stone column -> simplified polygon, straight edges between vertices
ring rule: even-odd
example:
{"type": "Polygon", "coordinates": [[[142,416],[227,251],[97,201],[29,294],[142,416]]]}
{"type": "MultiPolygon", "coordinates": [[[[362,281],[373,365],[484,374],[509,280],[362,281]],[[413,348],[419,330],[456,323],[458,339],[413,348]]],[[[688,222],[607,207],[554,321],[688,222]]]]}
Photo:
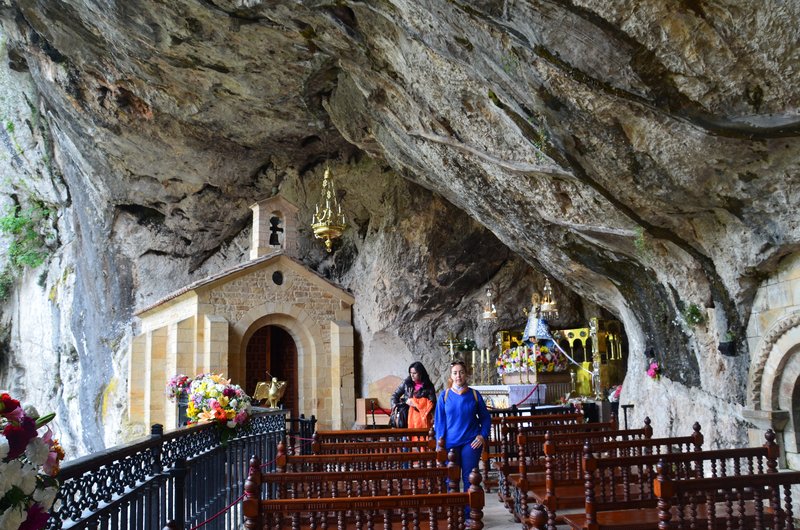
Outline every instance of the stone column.
{"type": "Polygon", "coordinates": [[[269,223],[270,217],[270,213],[262,208],[260,202],[251,206],[253,213],[253,220],[251,234],[251,239],[250,260],[255,259],[267,253],[270,249],[269,245],[270,227],[269,223]]]}
{"type": "Polygon", "coordinates": [[[355,421],[354,354],[354,330],[348,321],[331,321],[331,400],[332,404],[331,411],[331,421],[333,429],[350,429],[355,421]]]}
{"type": "Polygon", "coordinates": [[[167,344],[167,327],[161,327],[146,333],[146,346],[144,374],[145,385],[144,398],[144,423],[148,426],[159,423],[170,429],[171,425],[166,425],[165,414],[166,397],[165,392],[167,376],[165,365],[167,344]]]}
{"type": "Polygon", "coordinates": [[[204,328],[203,337],[204,343],[203,352],[204,360],[202,369],[204,372],[223,373],[227,377],[231,377],[238,372],[238,366],[229,366],[229,326],[228,322],[224,317],[213,315],[206,315],[204,318],[204,328]]]}
{"type": "MultiPolygon", "coordinates": [[[[184,374],[194,378],[193,370],[194,366],[193,362],[195,345],[194,337],[195,333],[195,318],[191,317],[177,322],[170,323],[167,327],[166,352],[164,367],[166,374],[164,381],[165,386],[167,378],[177,374],[184,374]]],[[[176,427],[177,412],[176,408],[169,400],[166,405],[164,416],[165,420],[165,429],[171,429],[176,427]]]]}
{"type": "Polygon", "coordinates": [[[128,419],[132,424],[143,423],[145,416],[145,395],[147,387],[146,372],[148,350],[147,352],[148,339],[144,333],[133,338],[130,345],[128,373],[129,374],[128,387],[128,419]]]}
{"type": "Polygon", "coordinates": [[[742,412],[742,416],[751,423],[755,425],[756,429],[748,429],[748,437],[751,446],[758,446],[763,445],[765,441],[764,434],[767,429],[772,429],[776,434],[776,440],[780,447],[780,458],[779,467],[786,468],[786,444],[783,439],[783,432],[789,420],[789,412],[783,410],[773,411],[745,409],[742,412]]]}

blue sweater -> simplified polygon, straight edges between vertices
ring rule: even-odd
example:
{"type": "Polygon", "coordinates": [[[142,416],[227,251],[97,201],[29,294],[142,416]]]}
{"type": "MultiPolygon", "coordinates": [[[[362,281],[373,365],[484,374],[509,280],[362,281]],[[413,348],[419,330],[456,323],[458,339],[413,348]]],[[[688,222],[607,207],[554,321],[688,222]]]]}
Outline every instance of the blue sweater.
{"type": "Polygon", "coordinates": [[[479,433],[488,441],[491,425],[491,418],[481,394],[469,387],[465,392],[460,395],[449,388],[441,393],[437,401],[434,423],[435,434],[437,439],[444,437],[446,449],[471,443],[479,433]]]}

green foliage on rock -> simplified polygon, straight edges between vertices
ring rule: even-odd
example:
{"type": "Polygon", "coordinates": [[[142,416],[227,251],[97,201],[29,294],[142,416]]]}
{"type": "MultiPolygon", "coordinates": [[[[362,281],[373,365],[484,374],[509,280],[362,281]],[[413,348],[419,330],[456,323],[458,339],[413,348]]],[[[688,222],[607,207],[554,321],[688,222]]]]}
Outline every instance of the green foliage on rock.
{"type": "Polygon", "coordinates": [[[704,313],[696,304],[692,303],[687,307],[683,313],[684,319],[688,325],[693,327],[704,324],[706,320],[706,316],[704,313]]]}
{"type": "Polygon", "coordinates": [[[0,219],[0,233],[11,238],[7,251],[8,266],[0,273],[0,301],[8,298],[15,274],[27,267],[36,268],[43,264],[49,253],[44,235],[51,211],[42,205],[37,205],[24,210],[17,206],[12,206],[0,219]]]}

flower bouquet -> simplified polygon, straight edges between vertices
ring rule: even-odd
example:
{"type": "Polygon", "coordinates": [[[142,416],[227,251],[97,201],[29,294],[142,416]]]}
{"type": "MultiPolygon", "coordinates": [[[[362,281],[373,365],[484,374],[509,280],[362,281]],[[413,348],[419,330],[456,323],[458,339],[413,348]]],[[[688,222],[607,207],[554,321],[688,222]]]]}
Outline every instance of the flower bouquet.
{"type": "Polygon", "coordinates": [[[496,366],[499,375],[508,374],[518,372],[563,372],[567,370],[568,366],[568,359],[559,351],[554,351],[544,345],[535,344],[533,349],[526,346],[521,346],[505,350],[497,357],[496,366]]]}
{"type": "Polygon", "coordinates": [[[538,372],[562,372],[567,370],[568,366],[568,361],[565,355],[556,349],[557,350],[552,350],[546,346],[542,345],[537,347],[535,350],[535,360],[538,372]]]}
{"type": "Polygon", "coordinates": [[[169,379],[166,386],[166,393],[169,399],[172,401],[179,399],[183,396],[187,396],[192,382],[192,379],[183,374],[177,374],[169,379]]]}
{"type": "Polygon", "coordinates": [[[223,442],[232,437],[236,428],[242,426],[248,421],[251,411],[251,400],[238,385],[231,384],[229,379],[222,378],[222,374],[209,374],[198,375],[191,383],[189,391],[189,400],[187,410],[187,415],[190,423],[205,423],[216,422],[220,428],[223,442]]]}
{"type": "Polygon", "coordinates": [[[662,369],[659,363],[654,359],[650,359],[647,374],[650,378],[655,380],[659,380],[661,375],[662,369]]]}
{"type": "Polygon", "coordinates": [[[64,453],[48,427],[40,436],[39,430],[55,417],[52,413],[41,418],[32,406],[25,410],[6,392],[0,395],[0,463],[0,529],[23,530],[37,530],[44,527],[49,517],[49,512],[58,491],[58,482],[55,478],[59,470],[60,462],[64,457],[64,453]]]}

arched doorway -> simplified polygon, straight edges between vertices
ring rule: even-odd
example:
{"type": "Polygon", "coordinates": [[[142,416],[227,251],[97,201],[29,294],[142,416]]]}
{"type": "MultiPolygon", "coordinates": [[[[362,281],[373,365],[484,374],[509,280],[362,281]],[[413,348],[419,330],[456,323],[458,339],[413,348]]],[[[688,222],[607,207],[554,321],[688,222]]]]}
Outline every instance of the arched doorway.
{"type": "Polygon", "coordinates": [[[268,325],[257,329],[249,339],[246,350],[246,392],[251,396],[254,392],[257,382],[268,380],[267,372],[282,381],[287,381],[288,387],[282,399],[283,407],[291,411],[292,417],[298,417],[298,363],[297,347],[289,332],[278,326],[268,325]]]}

